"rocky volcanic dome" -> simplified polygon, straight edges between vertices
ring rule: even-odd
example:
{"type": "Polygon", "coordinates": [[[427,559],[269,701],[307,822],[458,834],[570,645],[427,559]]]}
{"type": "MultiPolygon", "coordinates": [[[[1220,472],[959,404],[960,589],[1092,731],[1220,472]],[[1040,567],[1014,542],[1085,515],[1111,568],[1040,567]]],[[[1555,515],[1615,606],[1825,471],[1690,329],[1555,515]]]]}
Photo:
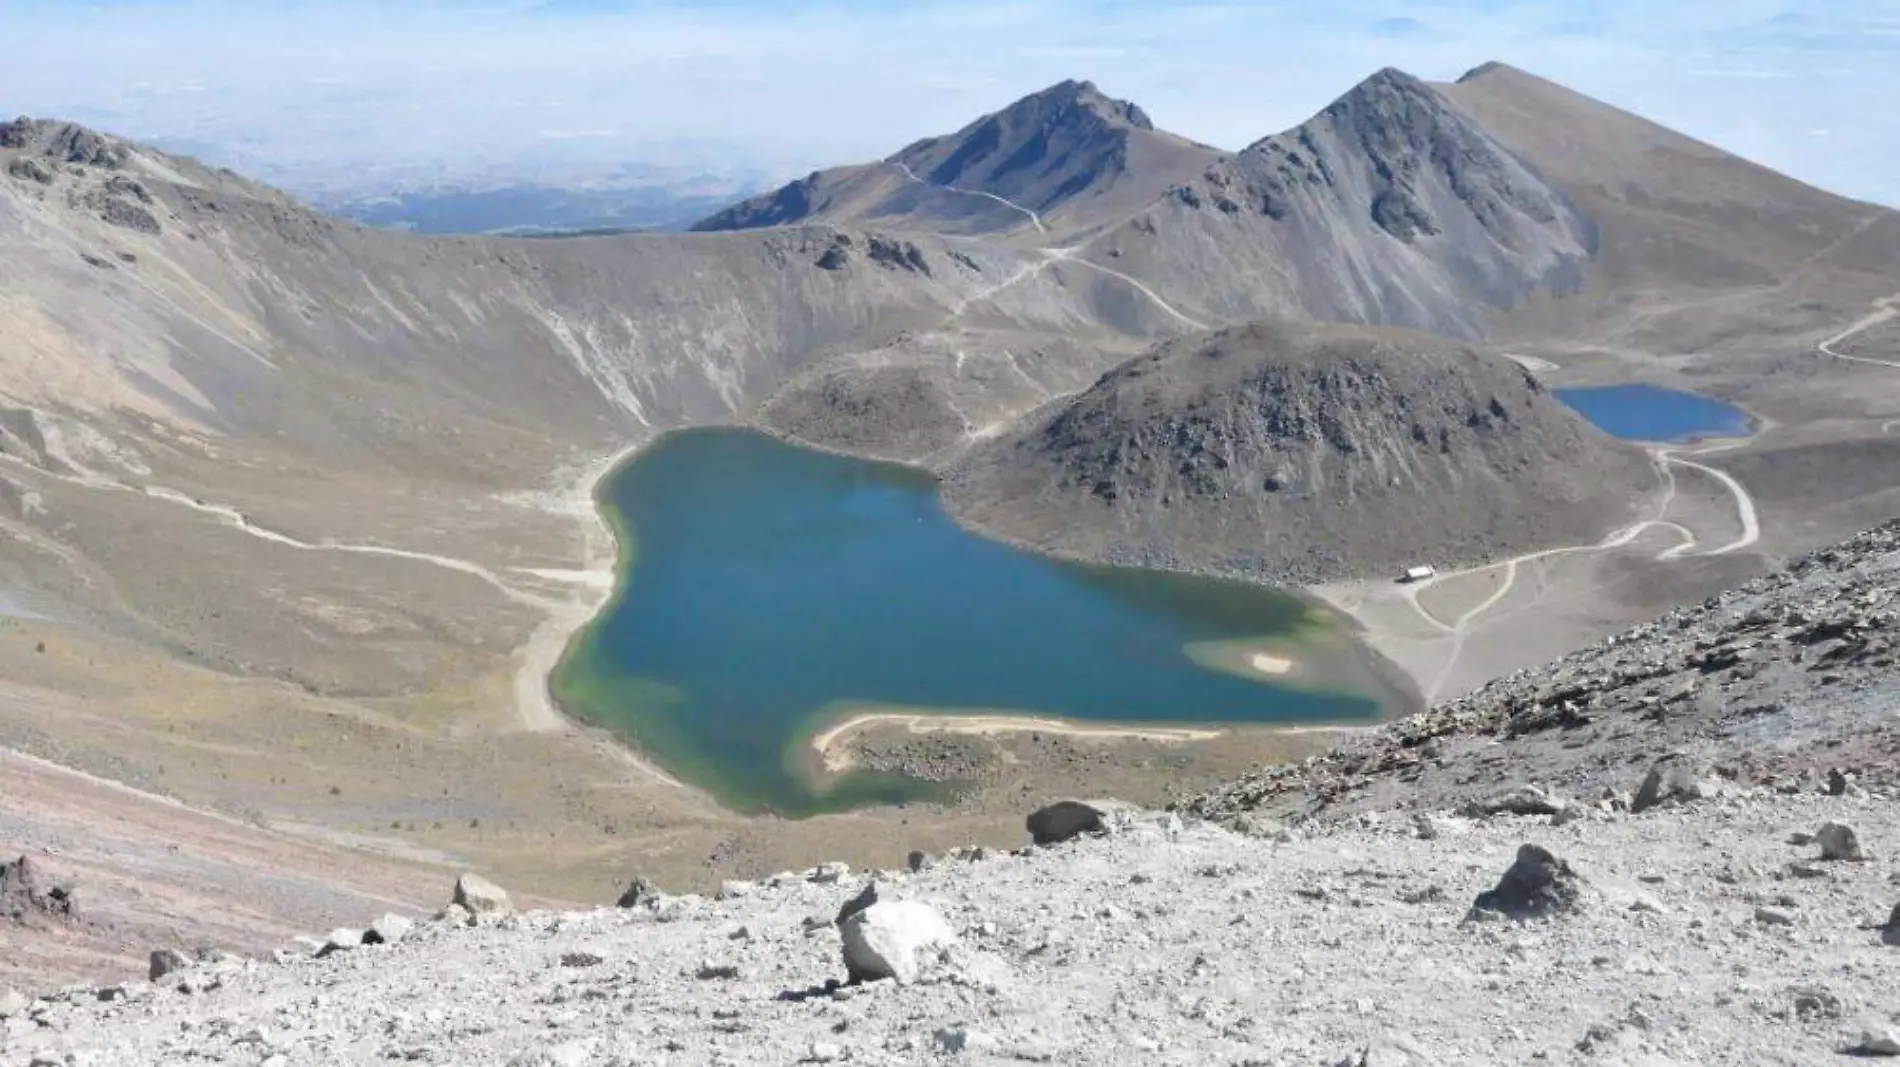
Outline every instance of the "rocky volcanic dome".
{"type": "Polygon", "coordinates": [[[1269,322],[1179,338],[1115,369],[1079,396],[980,450],[949,480],[952,505],[976,524],[1044,548],[1296,582],[1392,573],[1412,564],[1490,559],[1554,544],[1588,543],[1635,519],[1659,478],[1648,456],[1593,429],[1509,359],[1462,343],[1406,331],[1336,324],[1269,322]]]}

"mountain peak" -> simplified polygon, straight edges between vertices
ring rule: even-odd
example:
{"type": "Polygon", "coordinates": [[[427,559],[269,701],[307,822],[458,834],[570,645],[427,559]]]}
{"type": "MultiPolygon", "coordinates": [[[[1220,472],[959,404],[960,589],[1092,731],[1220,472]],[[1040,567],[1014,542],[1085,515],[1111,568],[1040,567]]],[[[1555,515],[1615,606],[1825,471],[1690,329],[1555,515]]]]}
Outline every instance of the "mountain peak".
{"type": "Polygon", "coordinates": [[[1495,75],[1515,75],[1524,76],[1526,72],[1502,62],[1493,60],[1482,63],[1470,69],[1456,79],[1456,84],[1464,84],[1480,80],[1495,75]]]}
{"type": "Polygon", "coordinates": [[[1135,104],[1106,95],[1092,80],[1065,79],[980,117],[955,132],[920,140],[871,165],[824,172],[728,209],[696,225],[701,231],[746,228],[821,218],[831,222],[875,218],[888,225],[901,217],[909,225],[952,232],[996,232],[1027,227],[1045,233],[1051,223],[1044,217],[1066,209],[1074,220],[1085,212],[1113,218],[1141,208],[1222,157],[1218,150],[1157,130],[1149,116],[1135,104]]]}
{"type": "Polygon", "coordinates": [[[1031,112],[1058,117],[1075,110],[1116,125],[1123,125],[1145,130],[1154,130],[1154,125],[1148,115],[1136,104],[1108,96],[1089,80],[1066,79],[1045,89],[1022,98],[997,114],[1007,115],[1031,112]]]}

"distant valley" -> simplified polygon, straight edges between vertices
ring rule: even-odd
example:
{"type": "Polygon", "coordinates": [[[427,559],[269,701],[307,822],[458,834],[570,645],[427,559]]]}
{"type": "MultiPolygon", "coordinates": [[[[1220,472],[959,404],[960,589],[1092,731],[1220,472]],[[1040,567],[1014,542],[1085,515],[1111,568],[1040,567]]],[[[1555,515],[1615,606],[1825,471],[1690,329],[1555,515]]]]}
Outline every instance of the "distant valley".
{"type": "Polygon", "coordinates": [[[748,194],[752,189],[742,184],[728,192],[705,192],[657,186],[592,188],[545,185],[511,185],[488,188],[447,188],[349,196],[335,195],[315,199],[316,205],[336,215],[367,225],[430,234],[509,234],[522,236],[685,230],[696,221],[748,194]]]}

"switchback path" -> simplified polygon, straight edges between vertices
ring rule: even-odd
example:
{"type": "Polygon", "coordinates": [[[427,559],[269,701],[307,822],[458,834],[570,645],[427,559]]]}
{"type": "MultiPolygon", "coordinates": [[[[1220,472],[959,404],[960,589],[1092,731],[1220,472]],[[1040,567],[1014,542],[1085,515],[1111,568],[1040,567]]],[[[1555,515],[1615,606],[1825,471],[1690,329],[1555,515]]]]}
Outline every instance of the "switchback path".
{"type": "Polygon", "coordinates": [[[1027,216],[1038,232],[1048,232],[1037,212],[996,194],[978,190],[970,190],[944,184],[930,182],[918,176],[907,164],[896,161],[887,161],[889,165],[900,171],[907,179],[920,185],[969,196],[984,198],[1003,205],[1027,216]]]}
{"type": "MultiPolygon", "coordinates": [[[[1452,645],[1442,668],[1425,693],[1427,703],[1435,703],[1457,666],[1472,624],[1506,597],[1515,586],[1520,564],[1570,554],[1604,551],[1628,545],[1652,528],[1673,529],[1685,540],[1657,554],[1657,560],[1673,560],[1688,555],[1699,543],[1693,531],[1665,517],[1679,490],[1671,465],[1692,469],[1713,477],[1733,495],[1741,527],[1740,535],[1728,544],[1696,554],[1703,556],[1723,556],[1756,544],[1760,537],[1758,514],[1753,498],[1737,479],[1717,468],[1677,457],[1672,448],[1658,448],[1652,452],[1665,483],[1665,491],[1653,517],[1617,530],[1595,544],[1571,546],[1536,551],[1502,561],[1446,572],[1406,587],[1405,598],[1424,621],[1452,637],[1452,645]],[[1485,572],[1502,567],[1505,581],[1484,600],[1448,623],[1436,616],[1417,599],[1424,590],[1448,580],[1485,572]]],[[[1732,442],[1688,453],[1698,456],[1737,447],[1732,442]]]]}

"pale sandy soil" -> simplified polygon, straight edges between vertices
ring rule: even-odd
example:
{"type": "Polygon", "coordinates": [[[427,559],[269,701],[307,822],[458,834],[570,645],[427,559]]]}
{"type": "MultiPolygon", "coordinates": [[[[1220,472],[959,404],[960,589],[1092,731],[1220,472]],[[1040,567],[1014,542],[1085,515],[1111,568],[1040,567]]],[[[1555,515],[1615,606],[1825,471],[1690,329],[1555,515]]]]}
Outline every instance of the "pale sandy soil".
{"type": "Polygon", "coordinates": [[[809,743],[828,773],[842,773],[855,765],[855,755],[846,743],[855,732],[878,726],[900,726],[914,734],[941,733],[989,737],[1014,733],[1049,734],[1066,738],[1105,741],[1147,741],[1169,743],[1213,740],[1227,734],[1227,729],[1208,727],[1102,726],[1059,719],[1007,714],[944,714],[886,711],[856,713],[815,735],[809,743]]]}

